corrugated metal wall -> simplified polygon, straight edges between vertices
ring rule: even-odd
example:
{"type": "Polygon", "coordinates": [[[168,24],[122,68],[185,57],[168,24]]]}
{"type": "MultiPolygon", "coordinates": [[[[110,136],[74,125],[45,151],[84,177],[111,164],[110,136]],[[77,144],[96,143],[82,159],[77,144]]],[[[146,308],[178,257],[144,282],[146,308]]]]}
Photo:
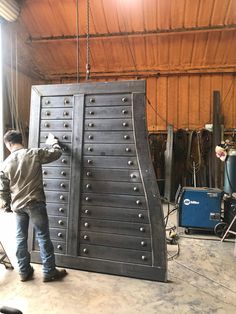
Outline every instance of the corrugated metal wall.
{"type": "Polygon", "coordinates": [[[231,74],[215,74],[211,75],[193,75],[171,76],[147,79],[147,101],[148,127],[149,131],[166,130],[168,124],[173,124],[175,129],[183,128],[186,129],[198,129],[203,128],[205,124],[212,123],[213,119],[212,113],[213,95],[214,90],[220,91],[221,97],[221,107],[224,118],[224,125],[225,129],[231,129],[236,127],[236,84],[235,75],[231,74]]]}
{"type": "MultiPolygon", "coordinates": [[[[216,90],[220,91],[221,97],[221,108],[224,119],[224,129],[232,129],[236,128],[236,82],[235,75],[231,74],[223,74],[217,75],[193,75],[171,76],[162,76],[158,78],[147,78],[147,113],[148,129],[150,132],[161,131],[165,131],[168,124],[173,124],[175,129],[199,129],[204,128],[205,124],[211,124],[213,121],[212,111],[213,105],[213,91],[216,90]]],[[[19,72],[18,83],[18,98],[19,110],[24,126],[28,127],[30,103],[31,84],[43,84],[47,82],[40,81],[35,81],[23,74],[19,72]]],[[[95,81],[105,81],[101,79],[95,81]]],[[[70,83],[75,82],[71,79],[70,83]]]]}

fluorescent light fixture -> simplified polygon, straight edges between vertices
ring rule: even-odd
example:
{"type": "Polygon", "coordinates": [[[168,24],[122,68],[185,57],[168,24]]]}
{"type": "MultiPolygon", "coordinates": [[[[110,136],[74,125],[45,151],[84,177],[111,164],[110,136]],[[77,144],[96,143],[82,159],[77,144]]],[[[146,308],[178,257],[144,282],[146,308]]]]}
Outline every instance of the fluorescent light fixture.
{"type": "Polygon", "coordinates": [[[15,0],[0,0],[0,16],[6,20],[6,21],[11,22],[15,22],[18,17],[20,12],[20,8],[18,4],[15,0]]]}

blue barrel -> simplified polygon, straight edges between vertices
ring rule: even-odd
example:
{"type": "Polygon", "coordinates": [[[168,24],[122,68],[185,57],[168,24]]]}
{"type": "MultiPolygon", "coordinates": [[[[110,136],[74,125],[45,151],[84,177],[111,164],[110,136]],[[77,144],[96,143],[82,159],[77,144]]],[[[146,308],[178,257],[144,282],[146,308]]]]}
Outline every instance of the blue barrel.
{"type": "Polygon", "coordinates": [[[231,194],[236,192],[236,149],[230,149],[228,153],[227,159],[226,159],[224,167],[224,189],[225,193],[231,194]]]}

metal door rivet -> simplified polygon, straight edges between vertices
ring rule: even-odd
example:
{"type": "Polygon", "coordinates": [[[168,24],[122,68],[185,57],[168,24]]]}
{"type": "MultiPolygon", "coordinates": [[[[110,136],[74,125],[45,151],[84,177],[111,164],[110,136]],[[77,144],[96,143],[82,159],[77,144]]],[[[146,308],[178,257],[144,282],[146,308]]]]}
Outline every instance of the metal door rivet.
{"type": "Polygon", "coordinates": [[[51,125],[49,123],[45,123],[44,125],[45,127],[49,127],[51,125]]]}
{"type": "Polygon", "coordinates": [[[95,99],[94,98],[90,98],[89,102],[92,103],[96,102],[95,101],[95,99]]]}
{"type": "Polygon", "coordinates": [[[128,147],[126,147],[125,150],[126,152],[130,152],[132,150],[128,147]]]}
{"type": "Polygon", "coordinates": [[[45,103],[46,104],[50,104],[50,100],[46,100],[45,103]]]}
{"type": "Polygon", "coordinates": [[[123,122],[122,125],[123,126],[125,127],[129,125],[128,124],[127,122],[123,122]]]}
{"type": "Polygon", "coordinates": [[[142,260],[147,260],[147,257],[143,255],[142,258],[142,260]]]}
{"type": "Polygon", "coordinates": [[[60,187],[65,188],[65,184],[64,183],[60,183],[60,187]]]}
{"type": "Polygon", "coordinates": [[[133,161],[128,161],[128,165],[133,165],[133,161]]]}
{"type": "Polygon", "coordinates": [[[91,152],[92,150],[93,152],[93,148],[92,147],[88,147],[87,150],[91,152]]]}
{"type": "Polygon", "coordinates": [[[142,247],[146,246],[146,242],[145,241],[141,241],[140,243],[142,247]]]}
{"type": "Polygon", "coordinates": [[[127,102],[128,98],[127,100],[127,97],[123,97],[122,100],[122,102],[127,102]]]}
{"type": "Polygon", "coordinates": [[[135,186],[133,189],[135,191],[139,191],[138,187],[135,186]]]}
{"type": "Polygon", "coordinates": [[[62,159],[61,161],[62,163],[66,163],[67,162],[66,159],[62,159]]]}
{"type": "Polygon", "coordinates": [[[60,207],[58,210],[60,212],[64,212],[64,209],[60,207]]]}
{"type": "Polygon", "coordinates": [[[59,220],[58,223],[59,225],[63,225],[63,220],[59,220]]]}
{"type": "Polygon", "coordinates": [[[90,215],[88,214],[90,213],[88,209],[85,209],[84,212],[86,215],[90,215]]]}
{"type": "Polygon", "coordinates": [[[93,127],[95,125],[93,123],[89,123],[88,125],[89,127],[93,127]]]}
{"type": "Polygon", "coordinates": [[[136,200],[136,204],[139,205],[141,205],[141,201],[140,200],[136,200]]]}
{"type": "Polygon", "coordinates": [[[93,174],[91,172],[87,172],[86,175],[87,176],[89,177],[93,174]]]}
{"type": "Polygon", "coordinates": [[[63,139],[67,140],[65,139],[67,139],[69,138],[65,135],[64,134],[63,139]]]}
{"type": "Polygon", "coordinates": [[[50,111],[46,111],[46,115],[49,116],[50,115],[50,111]]]}
{"type": "Polygon", "coordinates": [[[85,197],[86,202],[87,201],[90,201],[92,199],[88,197],[85,197]]]}
{"type": "Polygon", "coordinates": [[[47,171],[43,170],[43,174],[46,175],[47,175],[47,171]]]}
{"type": "Polygon", "coordinates": [[[89,135],[88,137],[89,139],[93,139],[93,135],[89,135]]]}
{"type": "Polygon", "coordinates": [[[136,178],[136,175],[135,174],[131,174],[130,177],[132,178],[136,178]]]}
{"type": "Polygon", "coordinates": [[[93,161],[91,160],[87,160],[88,165],[89,164],[92,164],[93,161]]]}
{"type": "Polygon", "coordinates": [[[83,251],[86,255],[88,253],[88,249],[84,248],[83,251]]]}
{"type": "Polygon", "coordinates": [[[62,246],[61,245],[57,245],[57,249],[62,250],[62,246]]]}
{"type": "Polygon", "coordinates": [[[45,183],[43,183],[43,186],[46,187],[48,185],[45,183]]]}
{"type": "Polygon", "coordinates": [[[141,227],[139,228],[140,232],[145,232],[145,228],[141,227]]]}
{"type": "Polygon", "coordinates": [[[140,219],[144,217],[143,214],[139,213],[138,216],[140,219]]]}
{"type": "Polygon", "coordinates": [[[85,222],[84,225],[86,228],[89,227],[89,223],[85,222]]]}
{"type": "Polygon", "coordinates": [[[129,112],[126,110],[122,110],[122,114],[127,114],[129,112]]]}
{"type": "Polygon", "coordinates": [[[68,123],[64,123],[64,127],[67,128],[69,126],[68,123]]]}
{"type": "Polygon", "coordinates": [[[69,99],[65,99],[64,102],[64,104],[69,104],[70,103],[69,99]]]}
{"type": "Polygon", "coordinates": [[[65,111],[63,112],[63,116],[68,116],[69,114],[69,112],[65,111]]]}
{"type": "Polygon", "coordinates": [[[66,174],[66,172],[65,171],[61,171],[61,175],[65,176],[66,174]]]}
{"type": "Polygon", "coordinates": [[[86,184],[86,189],[90,189],[91,188],[91,184],[86,184]]]}
{"type": "Polygon", "coordinates": [[[88,235],[84,235],[83,238],[84,240],[88,240],[89,239],[88,235]]]}
{"type": "Polygon", "coordinates": [[[124,139],[126,139],[126,140],[130,138],[128,135],[124,135],[124,139]]]}
{"type": "Polygon", "coordinates": [[[90,116],[91,115],[94,115],[94,111],[89,111],[90,116]]]}
{"type": "Polygon", "coordinates": [[[58,237],[62,237],[62,233],[60,231],[57,235],[58,237]]]}
{"type": "Polygon", "coordinates": [[[43,136],[47,139],[48,137],[48,135],[43,136]]]}

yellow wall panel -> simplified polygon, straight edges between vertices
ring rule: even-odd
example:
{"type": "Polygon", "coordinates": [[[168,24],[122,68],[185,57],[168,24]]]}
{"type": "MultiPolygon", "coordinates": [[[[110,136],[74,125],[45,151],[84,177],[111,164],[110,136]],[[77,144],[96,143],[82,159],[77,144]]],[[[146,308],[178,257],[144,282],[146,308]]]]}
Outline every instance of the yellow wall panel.
{"type": "Polygon", "coordinates": [[[192,75],[175,75],[167,77],[151,78],[147,78],[147,86],[149,86],[147,90],[147,97],[152,100],[152,105],[157,111],[155,114],[154,110],[148,110],[148,123],[149,131],[155,131],[166,130],[168,124],[173,124],[175,129],[183,128],[186,129],[200,129],[205,127],[205,124],[209,124],[213,122],[213,91],[217,90],[220,92],[221,102],[221,112],[224,117],[224,129],[232,129],[236,128],[236,82],[234,74],[218,74],[196,75],[192,75]],[[151,86],[155,86],[154,79],[157,82],[156,89],[149,87],[151,86]],[[151,116],[156,114],[156,118],[151,116]],[[156,121],[156,125],[153,125],[154,121],[156,121]],[[152,94],[156,92],[156,96],[152,94]],[[154,102],[156,98],[157,103],[154,102]]]}

